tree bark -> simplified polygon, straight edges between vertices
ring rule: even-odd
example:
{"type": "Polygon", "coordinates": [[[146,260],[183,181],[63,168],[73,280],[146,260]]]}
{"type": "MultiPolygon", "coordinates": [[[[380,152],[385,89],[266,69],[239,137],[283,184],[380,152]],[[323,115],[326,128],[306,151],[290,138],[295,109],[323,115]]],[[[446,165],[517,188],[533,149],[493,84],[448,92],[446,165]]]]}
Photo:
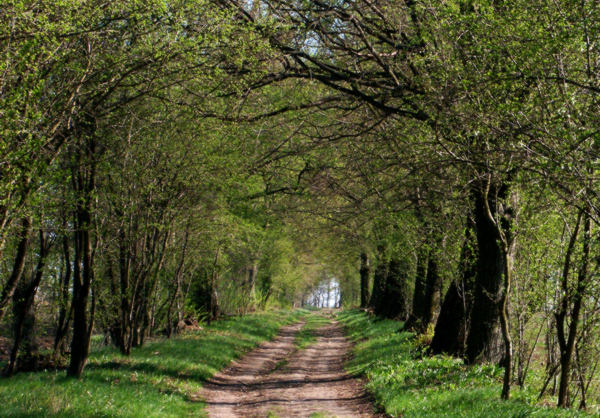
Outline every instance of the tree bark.
{"type": "MultiPolygon", "coordinates": [[[[73,184],[78,198],[75,210],[75,225],[74,242],[75,251],[72,304],[73,308],[73,334],[71,344],[71,357],[66,376],[80,377],[88,359],[91,328],[93,324],[93,317],[95,304],[93,303],[88,313],[88,303],[93,277],[93,260],[91,242],[92,218],[91,214],[93,197],[93,193],[95,189],[95,161],[96,145],[92,132],[86,131],[86,138],[82,142],[77,152],[79,158],[73,172],[73,184]]],[[[88,120],[88,124],[94,123],[88,120]]]]}
{"type": "Polygon", "coordinates": [[[0,321],[3,319],[8,305],[22,276],[28,247],[31,230],[31,221],[29,217],[26,216],[21,219],[21,227],[19,233],[19,240],[11,274],[3,288],[0,297],[0,321]]]}
{"type": "Polygon", "coordinates": [[[504,197],[507,191],[505,186],[498,189],[493,188],[487,195],[479,188],[473,189],[474,209],[474,217],[476,229],[477,245],[477,274],[469,334],[467,338],[466,356],[466,362],[470,364],[487,362],[501,364],[505,358],[505,353],[500,325],[502,302],[503,281],[505,268],[505,261],[497,235],[496,227],[487,215],[485,198],[489,200],[487,204],[493,210],[492,215],[494,216],[498,198],[504,197]]]}
{"type": "Polygon", "coordinates": [[[189,233],[189,224],[185,231],[184,243],[181,255],[174,276],[176,284],[175,290],[174,290],[169,302],[167,312],[167,338],[171,337],[172,333],[177,331],[178,322],[179,318],[175,321],[172,320],[173,309],[175,305],[176,300],[178,299],[181,287],[181,283],[182,279],[181,277],[185,261],[186,252],[188,243],[189,233]]]}
{"type": "Polygon", "coordinates": [[[578,274],[576,289],[574,294],[571,294],[568,284],[568,278],[571,262],[571,257],[577,236],[580,220],[583,213],[580,212],[575,230],[572,235],[566,255],[562,278],[563,298],[562,296],[560,311],[556,314],[557,326],[557,333],[560,352],[560,376],[558,396],[558,407],[567,407],[570,405],[569,394],[569,385],[571,373],[573,353],[575,348],[577,334],[581,311],[587,286],[591,233],[591,220],[589,214],[583,214],[584,219],[584,223],[581,265],[578,274]],[[565,332],[566,318],[569,311],[569,304],[572,304],[570,321],[567,332],[565,332]]]}
{"type": "MultiPolygon", "coordinates": [[[[436,252],[432,252],[429,257],[427,270],[425,294],[425,305],[423,310],[424,316],[421,320],[423,331],[427,331],[430,325],[436,321],[440,308],[440,298],[442,283],[442,278],[439,272],[438,259],[440,258],[436,252]]],[[[439,246],[437,250],[438,252],[441,248],[439,246]]]]}
{"type": "Polygon", "coordinates": [[[120,301],[120,320],[114,331],[117,345],[122,354],[129,355],[131,346],[129,342],[129,338],[131,323],[130,313],[131,309],[129,300],[130,258],[129,244],[124,229],[119,232],[119,279],[120,301]]]}
{"type": "Polygon", "coordinates": [[[8,364],[5,370],[7,376],[11,375],[16,371],[18,354],[22,343],[25,345],[26,357],[32,361],[37,349],[34,332],[35,316],[33,308],[36,294],[43,275],[43,271],[49,248],[46,242],[45,235],[41,229],[39,232],[39,256],[34,275],[29,281],[25,282],[21,281],[17,287],[13,298],[14,310],[14,330],[13,345],[8,364]]]}
{"type": "Polygon", "coordinates": [[[460,278],[452,282],[445,296],[436,325],[433,339],[430,347],[433,353],[438,354],[444,353],[460,357],[464,355],[469,326],[473,295],[473,290],[476,274],[476,250],[475,227],[472,218],[468,217],[465,232],[465,237],[460,258],[460,278]]]}
{"type": "Polygon", "coordinates": [[[422,332],[422,319],[425,315],[426,308],[426,293],[427,271],[429,255],[429,249],[423,246],[417,251],[417,264],[415,278],[411,313],[404,327],[405,330],[418,332],[422,332]]]}
{"type": "Polygon", "coordinates": [[[388,264],[385,254],[385,249],[380,245],[377,250],[377,266],[374,272],[373,286],[372,293],[369,304],[370,306],[376,313],[381,311],[386,284],[388,264]]]}
{"type": "Polygon", "coordinates": [[[473,313],[474,317],[473,324],[478,323],[477,334],[472,327],[469,337],[471,343],[471,336],[475,334],[474,342],[482,342],[483,351],[477,352],[468,345],[467,349],[468,361],[481,361],[481,354],[485,355],[490,346],[490,341],[484,341],[478,337],[485,334],[486,330],[482,330],[481,325],[495,326],[493,317],[495,309],[499,318],[500,328],[503,345],[499,351],[505,371],[501,398],[507,400],[510,396],[510,392],[512,372],[512,340],[510,332],[508,305],[512,279],[512,255],[514,243],[511,230],[512,216],[512,209],[506,203],[502,207],[499,202],[507,196],[507,186],[496,187],[490,175],[484,185],[478,192],[475,216],[478,233],[479,252],[481,262],[482,248],[488,247],[489,255],[494,254],[496,258],[496,263],[484,265],[480,264],[477,282],[479,286],[474,304],[473,313]],[[486,324],[480,321],[480,317],[475,315],[482,315],[490,322],[486,324]],[[490,267],[501,267],[500,271],[489,271],[490,267]],[[490,241],[484,243],[479,239],[483,236],[490,241]],[[487,302],[492,308],[483,306],[487,302]],[[493,273],[488,276],[484,273],[493,273]]]}
{"type": "Polygon", "coordinates": [[[207,321],[208,325],[210,325],[211,321],[217,319],[219,312],[218,292],[216,287],[218,278],[218,270],[217,272],[220,249],[221,248],[217,248],[214,259],[213,266],[210,278],[209,289],[210,294],[209,303],[209,308],[208,312],[207,321]]]}
{"type": "Polygon", "coordinates": [[[54,350],[55,356],[61,356],[66,352],[65,341],[68,331],[72,315],[72,306],[69,302],[69,292],[71,281],[72,270],[68,235],[64,231],[63,240],[63,251],[64,271],[60,278],[59,287],[59,312],[54,341],[54,350]]]}
{"type": "Polygon", "coordinates": [[[423,257],[423,261],[418,260],[417,273],[415,280],[415,288],[413,304],[413,310],[411,315],[405,325],[405,329],[421,333],[426,332],[430,325],[434,323],[439,313],[440,307],[440,297],[442,282],[442,278],[439,273],[438,264],[438,260],[439,256],[437,252],[441,250],[443,241],[439,238],[434,241],[433,247],[427,250],[427,266],[425,270],[421,264],[425,259],[423,254],[418,255],[419,258],[423,257]]]}
{"type": "Polygon", "coordinates": [[[90,217],[87,209],[81,208],[78,218],[78,230],[75,234],[75,265],[74,272],[72,304],[73,308],[73,333],[71,345],[71,358],[67,373],[68,376],[79,377],[83,371],[87,358],[89,349],[88,322],[88,303],[92,273],[89,228],[90,217]]]}
{"type": "Polygon", "coordinates": [[[360,256],[361,260],[360,271],[360,283],[361,297],[360,308],[366,308],[369,302],[369,295],[370,263],[368,255],[366,252],[362,252],[360,256]]]}
{"type": "Polygon", "coordinates": [[[255,288],[257,273],[257,265],[255,261],[249,269],[248,267],[248,278],[247,285],[248,293],[251,297],[254,300],[255,288]]]}
{"type": "Polygon", "coordinates": [[[375,313],[388,318],[396,318],[404,321],[408,318],[410,306],[410,299],[408,283],[409,271],[409,264],[404,260],[394,257],[389,261],[386,272],[385,289],[384,287],[379,310],[375,313]]]}

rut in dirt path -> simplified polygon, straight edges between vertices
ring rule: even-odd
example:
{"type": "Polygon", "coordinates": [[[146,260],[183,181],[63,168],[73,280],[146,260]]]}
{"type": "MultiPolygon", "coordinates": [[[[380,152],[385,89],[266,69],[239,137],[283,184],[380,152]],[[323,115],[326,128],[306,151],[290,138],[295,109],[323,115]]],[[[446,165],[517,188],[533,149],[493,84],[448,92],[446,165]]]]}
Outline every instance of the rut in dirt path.
{"type": "Polygon", "coordinates": [[[347,374],[344,368],[344,362],[348,355],[351,344],[345,337],[339,324],[334,322],[314,332],[318,340],[306,349],[297,350],[294,344],[294,337],[302,327],[302,323],[284,327],[276,339],[261,346],[234,363],[228,368],[214,376],[203,388],[202,397],[206,400],[208,417],[264,417],[270,414],[280,417],[308,417],[315,413],[339,417],[374,417],[373,407],[361,381],[347,374]]]}

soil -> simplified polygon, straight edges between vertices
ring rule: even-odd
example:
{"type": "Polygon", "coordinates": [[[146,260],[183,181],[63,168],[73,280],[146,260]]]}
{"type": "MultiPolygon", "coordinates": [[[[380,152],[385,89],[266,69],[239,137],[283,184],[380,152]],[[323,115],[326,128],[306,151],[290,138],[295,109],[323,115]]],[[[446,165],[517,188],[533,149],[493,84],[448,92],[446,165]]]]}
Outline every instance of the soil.
{"type": "Polygon", "coordinates": [[[284,328],[274,340],[264,344],[213,377],[204,387],[201,396],[206,400],[208,416],[213,417],[308,417],[312,416],[339,417],[371,417],[380,416],[375,413],[369,396],[364,389],[361,380],[351,376],[344,370],[344,362],[348,357],[351,344],[345,337],[339,323],[333,322],[315,332],[316,342],[304,349],[298,350],[294,344],[295,335],[302,327],[302,322],[284,328]]]}

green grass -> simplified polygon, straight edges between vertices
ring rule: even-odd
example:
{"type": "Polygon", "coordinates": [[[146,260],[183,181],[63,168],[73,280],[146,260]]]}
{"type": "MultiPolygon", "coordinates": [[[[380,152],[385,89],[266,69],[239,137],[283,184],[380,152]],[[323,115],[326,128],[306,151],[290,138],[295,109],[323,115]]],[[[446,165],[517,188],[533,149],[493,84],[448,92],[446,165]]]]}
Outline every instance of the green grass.
{"type": "Polygon", "coordinates": [[[314,331],[330,323],[330,319],[327,318],[321,314],[307,311],[303,312],[303,318],[307,321],[302,328],[298,333],[295,338],[295,344],[298,349],[303,349],[314,343],[316,341],[316,337],[314,331]]]}
{"type": "Polygon", "coordinates": [[[198,394],[203,382],[221,369],[228,365],[230,361],[264,341],[274,337],[282,325],[292,323],[305,313],[300,311],[260,313],[216,322],[202,330],[169,340],[154,341],[139,349],[134,349],[129,357],[121,356],[114,348],[107,347],[92,353],[83,377],[79,380],[66,378],[63,371],[19,374],[9,379],[0,379],[1,416],[93,416],[97,417],[120,416],[138,417],[203,415],[203,404],[198,394]]]}
{"type": "Polygon", "coordinates": [[[402,324],[396,321],[371,318],[361,311],[347,311],[339,314],[338,318],[345,327],[348,334],[356,343],[353,351],[354,355],[348,366],[349,371],[367,377],[367,389],[373,394],[377,403],[388,415],[408,417],[565,417],[585,415],[575,410],[562,410],[535,405],[536,392],[514,389],[511,401],[500,401],[502,370],[492,365],[476,366],[464,366],[461,360],[445,356],[424,356],[411,333],[399,332],[402,324]]]}

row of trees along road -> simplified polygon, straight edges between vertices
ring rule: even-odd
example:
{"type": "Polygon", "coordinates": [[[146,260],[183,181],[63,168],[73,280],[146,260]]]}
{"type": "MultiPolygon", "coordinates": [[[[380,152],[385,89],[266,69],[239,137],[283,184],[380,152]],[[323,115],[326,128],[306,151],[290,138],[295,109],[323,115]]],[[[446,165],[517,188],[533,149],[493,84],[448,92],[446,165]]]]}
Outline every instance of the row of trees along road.
{"type": "Polygon", "coordinates": [[[511,384],[537,383],[541,394],[556,393],[559,406],[585,405],[597,390],[598,338],[598,114],[599,10],[595,2],[496,1],[259,1],[216,0],[127,2],[65,1],[42,4],[7,0],[0,15],[0,268],[1,273],[0,320],[12,337],[7,374],[69,360],[67,375],[82,375],[93,335],[101,334],[125,354],[155,334],[173,335],[192,319],[213,320],[221,314],[239,314],[270,304],[290,306],[308,298],[324,278],[338,277],[342,304],[371,307],[379,315],[404,319],[406,328],[430,338],[430,351],[463,357],[468,364],[491,362],[505,367],[502,398],[509,399],[511,384]],[[53,358],[36,354],[42,329],[51,331],[53,358]],[[533,357],[544,359],[543,378],[531,373],[533,357]]]}
{"type": "Polygon", "coordinates": [[[102,334],[126,355],[152,334],[173,335],[189,318],[212,320],[221,313],[242,313],[267,303],[291,305],[322,275],[322,267],[307,268],[314,261],[310,253],[299,255],[290,229],[281,217],[274,216],[268,194],[262,193],[264,180],[248,167],[264,150],[246,140],[253,135],[251,128],[222,122],[217,116],[236,114],[248,85],[264,74],[244,70],[242,60],[249,59],[261,64],[268,48],[249,29],[232,24],[232,14],[203,1],[128,3],[75,2],[27,3],[10,1],[3,6],[1,26],[0,115],[2,135],[0,169],[0,250],[2,280],[0,311],[4,332],[13,335],[6,374],[69,362],[66,374],[80,377],[87,359],[93,334],[102,334]],[[52,359],[38,355],[39,343],[54,348],[52,359]]]}
{"type": "MultiPolygon", "coordinates": [[[[468,363],[495,362],[506,367],[502,397],[509,398],[513,364],[518,368],[517,382],[523,384],[534,348],[525,330],[534,324],[547,324],[548,383],[558,374],[558,405],[570,405],[570,377],[580,381],[577,397],[583,407],[595,365],[588,368],[596,318],[596,264],[597,186],[595,182],[597,154],[598,47],[594,37],[599,20],[597,5],[591,2],[436,2],[302,2],[279,0],[250,4],[227,0],[220,3],[236,11],[239,23],[252,27],[278,54],[278,61],[256,88],[313,83],[323,86],[294,108],[315,107],[314,112],[336,121],[329,126],[311,124],[309,148],[327,148],[317,163],[303,167],[298,177],[315,165],[344,203],[345,213],[332,205],[337,221],[347,224],[348,216],[363,216],[364,224],[371,225],[362,256],[363,287],[367,284],[369,252],[376,260],[371,304],[377,313],[407,318],[407,327],[423,333],[437,324],[431,349],[463,356],[468,363]],[[415,277],[411,305],[408,277],[415,277]],[[542,250],[544,263],[535,261],[542,250]]],[[[363,306],[367,304],[367,291],[362,289],[363,306]]]]}

